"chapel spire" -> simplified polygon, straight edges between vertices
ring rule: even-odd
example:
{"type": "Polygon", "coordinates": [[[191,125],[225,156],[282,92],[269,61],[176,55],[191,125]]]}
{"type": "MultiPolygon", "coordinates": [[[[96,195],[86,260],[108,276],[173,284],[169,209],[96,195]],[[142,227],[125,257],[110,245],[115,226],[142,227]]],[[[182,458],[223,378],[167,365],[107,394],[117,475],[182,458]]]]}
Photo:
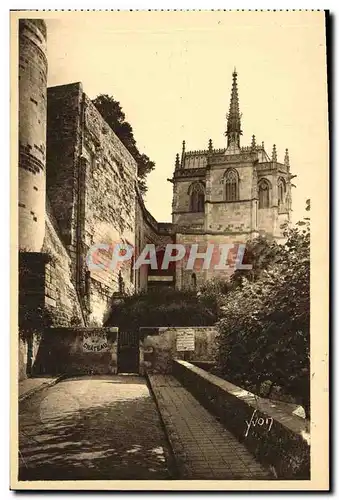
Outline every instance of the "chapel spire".
{"type": "Polygon", "coordinates": [[[235,67],[232,75],[233,79],[229,112],[226,117],[227,117],[227,129],[226,133],[227,139],[227,149],[232,145],[240,149],[240,135],[242,135],[241,126],[241,115],[239,109],[238,89],[237,84],[237,73],[235,67]]]}

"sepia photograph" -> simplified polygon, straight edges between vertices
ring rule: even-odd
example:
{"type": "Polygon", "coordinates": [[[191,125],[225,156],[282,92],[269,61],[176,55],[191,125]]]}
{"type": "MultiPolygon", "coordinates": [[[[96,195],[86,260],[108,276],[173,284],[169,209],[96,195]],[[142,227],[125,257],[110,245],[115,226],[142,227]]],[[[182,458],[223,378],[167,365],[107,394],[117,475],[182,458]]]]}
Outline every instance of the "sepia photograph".
{"type": "Polygon", "coordinates": [[[329,488],[328,381],[329,304],[328,249],[329,234],[328,11],[31,11],[10,12],[11,40],[11,317],[11,489],[174,490],[325,490],[329,488]]]}

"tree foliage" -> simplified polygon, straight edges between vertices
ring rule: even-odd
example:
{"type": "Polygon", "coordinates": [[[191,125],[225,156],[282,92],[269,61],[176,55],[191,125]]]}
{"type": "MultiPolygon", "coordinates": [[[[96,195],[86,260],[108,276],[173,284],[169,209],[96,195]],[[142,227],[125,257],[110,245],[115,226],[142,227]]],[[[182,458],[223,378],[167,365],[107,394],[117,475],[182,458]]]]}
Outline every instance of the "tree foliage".
{"type": "Polygon", "coordinates": [[[206,308],[212,312],[216,319],[219,319],[221,315],[221,307],[223,303],[224,298],[229,292],[232,288],[232,284],[227,280],[220,278],[216,277],[206,281],[200,288],[198,294],[201,304],[206,308]]]}
{"type": "Polygon", "coordinates": [[[129,122],[126,121],[125,115],[119,102],[114,99],[113,97],[106,94],[100,94],[94,99],[92,101],[105,120],[127,149],[137,162],[138,170],[138,177],[139,189],[143,194],[147,191],[146,180],[147,175],[155,168],[155,163],[146,155],[139,152],[134,136],[132,127],[129,122]]]}
{"type": "Polygon", "coordinates": [[[309,416],[309,364],[310,292],[309,288],[310,270],[310,231],[308,218],[303,220],[294,228],[285,230],[286,241],[285,245],[278,245],[272,241],[265,241],[261,238],[249,244],[250,251],[247,257],[252,258],[254,266],[253,271],[238,271],[234,274],[232,291],[225,296],[222,308],[222,318],[218,324],[220,333],[218,363],[222,374],[228,379],[245,388],[258,391],[261,384],[268,381],[282,388],[304,407],[307,416],[309,416]]]}
{"type": "Polygon", "coordinates": [[[247,242],[242,264],[251,264],[252,268],[248,270],[236,269],[230,280],[233,287],[242,286],[243,278],[245,277],[250,281],[256,281],[268,267],[281,261],[283,254],[281,245],[271,238],[267,238],[263,236],[258,236],[258,237],[247,242]]]}
{"type": "Polygon", "coordinates": [[[214,309],[200,299],[196,292],[188,290],[181,291],[170,288],[165,288],[160,291],[155,289],[125,297],[122,302],[113,305],[110,315],[106,323],[107,326],[117,326],[124,329],[131,330],[139,329],[139,327],[148,326],[204,326],[213,325],[217,319],[214,309]]]}

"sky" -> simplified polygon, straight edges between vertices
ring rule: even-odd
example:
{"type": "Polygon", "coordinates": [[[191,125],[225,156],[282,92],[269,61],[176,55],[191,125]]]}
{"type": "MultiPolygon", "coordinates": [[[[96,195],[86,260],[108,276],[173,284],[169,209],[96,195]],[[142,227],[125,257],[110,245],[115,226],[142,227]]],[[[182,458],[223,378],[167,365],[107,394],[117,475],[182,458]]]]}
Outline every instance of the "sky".
{"type": "Polygon", "coordinates": [[[259,144],[264,140],[266,152],[271,155],[273,143],[277,148],[279,161],[283,162],[285,148],[289,149],[291,172],[297,176],[293,181],[296,187],[292,191],[292,220],[295,222],[305,216],[305,201],[315,195],[320,182],[327,177],[328,153],[326,50],[324,16],[322,12],[303,11],[297,12],[140,12],[52,12],[47,20],[48,36],[48,85],[52,86],[81,81],[86,94],[91,98],[101,93],[109,94],[119,101],[133,129],[138,148],[156,163],[156,168],[147,178],[146,206],[158,221],[171,221],[172,184],[166,180],[172,177],[176,153],[181,152],[182,140],[186,140],[186,150],[206,149],[211,137],[215,148],[225,148],[226,115],[229,105],[233,68],[237,68],[239,97],[243,133],[241,146],[250,145],[251,137],[254,133],[259,144]]]}

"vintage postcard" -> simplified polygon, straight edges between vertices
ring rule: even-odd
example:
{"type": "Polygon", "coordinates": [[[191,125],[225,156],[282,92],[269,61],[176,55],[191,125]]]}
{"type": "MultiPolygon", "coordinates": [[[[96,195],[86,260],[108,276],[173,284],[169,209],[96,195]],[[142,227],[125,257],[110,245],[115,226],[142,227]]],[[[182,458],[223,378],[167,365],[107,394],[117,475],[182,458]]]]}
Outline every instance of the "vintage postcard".
{"type": "Polygon", "coordinates": [[[329,489],[328,324],[329,294],[329,149],[327,39],[329,14],[324,11],[11,11],[11,144],[12,258],[11,488],[17,490],[325,490],[329,489]]]}

